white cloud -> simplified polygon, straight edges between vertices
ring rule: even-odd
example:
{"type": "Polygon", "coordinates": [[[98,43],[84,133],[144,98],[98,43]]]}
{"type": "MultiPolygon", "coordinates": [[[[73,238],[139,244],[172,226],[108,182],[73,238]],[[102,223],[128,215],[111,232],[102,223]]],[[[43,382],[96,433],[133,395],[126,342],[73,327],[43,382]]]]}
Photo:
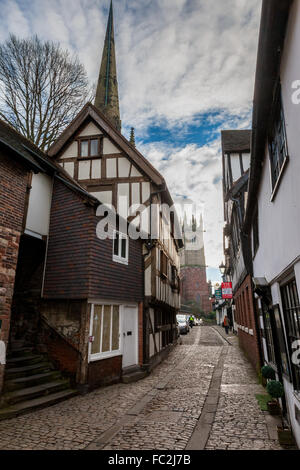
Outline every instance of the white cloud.
{"type": "MultiPolygon", "coordinates": [[[[220,128],[244,128],[248,126],[252,103],[259,20],[261,1],[255,0],[114,0],[115,31],[121,114],[125,134],[130,126],[135,126],[140,149],[162,173],[168,182],[171,194],[189,197],[203,210],[206,228],[206,251],[208,264],[218,266],[222,256],[222,235],[223,215],[221,182],[213,184],[221,176],[220,139],[220,128]],[[194,143],[175,148],[159,143],[143,145],[142,139],[146,136],[149,126],[154,124],[163,126],[168,129],[179,129],[182,134],[190,123],[197,123],[201,126],[201,113],[211,113],[211,124],[216,126],[210,144],[200,147],[194,143]]],[[[87,0],[0,0],[2,14],[0,21],[1,40],[5,39],[10,31],[22,36],[37,33],[41,38],[61,41],[62,45],[77,53],[86,68],[91,82],[95,81],[98,76],[107,19],[109,1],[87,0]]]]}
{"type": "Polygon", "coordinates": [[[222,170],[220,141],[217,139],[210,144],[200,147],[194,144],[188,145],[182,148],[175,148],[171,149],[158,143],[154,143],[145,145],[138,145],[139,149],[145,154],[153,165],[164,175],[170,191],[175,202],[183,201],[183,196],[186,197],[195,204],[199,213],[203,212],[204,223],[206,232],[204,236],[205,241],[206,261],[209,266],[219,266],[222,257],[223,243],[222,233],[223,221],[222,190],[222,170]]]}

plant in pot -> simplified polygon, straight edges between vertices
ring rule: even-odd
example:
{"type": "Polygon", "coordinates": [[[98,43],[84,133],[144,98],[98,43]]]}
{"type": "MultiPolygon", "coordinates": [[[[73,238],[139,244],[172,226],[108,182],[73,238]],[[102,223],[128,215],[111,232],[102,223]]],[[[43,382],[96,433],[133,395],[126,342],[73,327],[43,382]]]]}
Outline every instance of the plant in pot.
{"type": "MultiPolygon", "coordinates": [[[[277,426],[277,430],[278,438],[280,445],[294,445],[295,443],[291,429],[285,425],[282,410],[280,414],[281,418],[281,426],[277,426]]],[[[274,380],[270,380],[267,385],[267,390],[271,397],[276,401],[280,410],[279,402],[278,404],[278,399],[284,397],[284,388],[281,382],[274,380]]]]}
{"type": "MultiPolygon", "coordinates": [[[[268,365],[266,365],[261,368],[262,377],[268,381],[268,383],[272,382],[275,382],[276,377],[273,368],[268,365]]],[[[268,410],[271,415],[279,415],[280,413],[280,407],[277,399],[274,397],[269,393],[273,399],[273,400],[268,402],[267,404],[268,410]]],[[[267,385],[267,391],[268,389],[268,384],[267,385]]]]}
{"type": "Polygon", "coordinates": [[[264,365],[261,369],[261,374],[264,381],[263,385],[266,386],[267,384],[267,380],[274,380],[276,379],[275,372],[272,367],[268,365],[264,365]]]}

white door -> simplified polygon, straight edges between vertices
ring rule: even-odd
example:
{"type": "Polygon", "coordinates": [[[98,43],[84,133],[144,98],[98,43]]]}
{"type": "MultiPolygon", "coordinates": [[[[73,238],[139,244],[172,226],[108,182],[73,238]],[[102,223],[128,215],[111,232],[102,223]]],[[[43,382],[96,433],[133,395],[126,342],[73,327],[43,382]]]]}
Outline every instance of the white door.
{"type": "Polygon", "coordinates": [[[123,310],[123,368],[138,364],[138,311],[137,307],[129,306],[124,305],[123,310]]]}

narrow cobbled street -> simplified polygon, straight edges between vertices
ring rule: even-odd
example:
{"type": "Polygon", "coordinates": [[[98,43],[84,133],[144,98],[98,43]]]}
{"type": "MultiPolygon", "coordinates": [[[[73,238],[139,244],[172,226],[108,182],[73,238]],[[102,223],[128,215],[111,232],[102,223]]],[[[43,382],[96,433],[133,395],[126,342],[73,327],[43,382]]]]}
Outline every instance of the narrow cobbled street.
{"type": "Polygon", "coordinates": [[[160,450],[245,449],[275,450],[281,449],[267,424],[267,415],[261,411],[254,395],[263,391],[251,366],[237,345],[237,338],[230,335],[228,341],[222,338],[223,332],[220,327],[196,327],[187,335],[182,337],[182,344],[177,346],[165,361],[161,364],[145,379],[133,384],[119,384],[97,390],[84,396],[79,396],[51,407],[9,420],[0,422],[0,449],[34,449],[53,449],[160,450]]]}

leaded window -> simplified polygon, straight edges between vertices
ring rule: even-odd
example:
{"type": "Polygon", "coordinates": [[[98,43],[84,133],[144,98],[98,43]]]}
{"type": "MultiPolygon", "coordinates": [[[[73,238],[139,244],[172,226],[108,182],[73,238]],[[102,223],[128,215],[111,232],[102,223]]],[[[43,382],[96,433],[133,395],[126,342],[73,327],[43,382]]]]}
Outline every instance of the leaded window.
{"type": "Polygon", "coordinates": [[[284,115],[282,104],[281,93],[281,88],[279,87],[277,91],[275,100],[274,104],[274,108],[272,122],[269,137],[269,150],[271,166],[272,188],[274,190],[278,180],[284,163],[288,155],[284,115]]]}

